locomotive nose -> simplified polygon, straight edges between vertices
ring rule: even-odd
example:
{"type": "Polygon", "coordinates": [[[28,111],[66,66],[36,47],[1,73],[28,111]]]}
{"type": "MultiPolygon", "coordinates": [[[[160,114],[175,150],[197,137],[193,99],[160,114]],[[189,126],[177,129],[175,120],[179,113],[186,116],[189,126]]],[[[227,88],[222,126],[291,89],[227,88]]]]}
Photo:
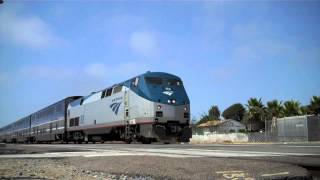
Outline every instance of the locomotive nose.
{"type": "Polygon", "coordinates": [[[184,124],[189,122],[189,106],[187,105],[174,106],[166,104],[161,104],[159,103],[155,105],[155,109],[154,113],[155,121],[159,123],[162,123],[175,122],[179,124],[184,124]]]}

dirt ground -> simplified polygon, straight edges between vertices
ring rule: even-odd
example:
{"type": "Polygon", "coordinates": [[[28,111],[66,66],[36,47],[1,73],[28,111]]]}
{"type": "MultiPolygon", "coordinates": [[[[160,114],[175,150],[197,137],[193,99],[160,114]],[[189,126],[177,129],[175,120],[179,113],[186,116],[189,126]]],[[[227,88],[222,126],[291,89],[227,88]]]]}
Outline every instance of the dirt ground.
{"type": "Polygon", "coordinates": [[[59,179],[68,180],[95,180],[99,179],[114,180],[114,179],[127,180],[139,179],[152,180],[153,178],[149,177],[135,176],[131,177],[122,173],[116,174],[112,174],[105,172],[100,172],[92,170],[87,170],[83,169],[76,164],[72,164],[65,159],[49,159],[0,159],[0,179],[50,179],[55,180],[59,179]]]}

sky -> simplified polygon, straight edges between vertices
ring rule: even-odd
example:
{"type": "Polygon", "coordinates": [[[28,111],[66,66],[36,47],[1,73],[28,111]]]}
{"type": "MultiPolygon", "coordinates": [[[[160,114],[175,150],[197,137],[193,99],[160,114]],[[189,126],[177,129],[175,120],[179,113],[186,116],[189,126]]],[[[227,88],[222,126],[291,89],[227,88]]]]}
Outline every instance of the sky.
{"type": "Polygon", "coordinates": [[[70,1],[5,1],[0,6],[0,127],[14,121],[68,96],[89,94],[148,71],[158,71],[171,73],[181,77],[190,100],[192,117],[198,118],[213,105],[218,105],[221,111],[235,103],[246,103],[250,97],[262,98],[263,103],[275,99],[284,100],[298,100],[303,105],[308,104],[312,95],[320,95],[320,1],[240,1],[171,1],[135,1],[70,1]]]}

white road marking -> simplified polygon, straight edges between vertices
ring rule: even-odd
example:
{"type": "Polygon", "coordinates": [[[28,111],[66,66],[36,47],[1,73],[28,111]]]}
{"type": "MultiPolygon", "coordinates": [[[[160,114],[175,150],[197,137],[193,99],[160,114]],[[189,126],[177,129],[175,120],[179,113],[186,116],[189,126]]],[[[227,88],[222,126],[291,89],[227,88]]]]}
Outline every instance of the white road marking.
{"type": "Polygon", "coordinates": [[[290,173],[288,172],[278,172],[280,173],[268,174],[263,174],[260,176],[265,177],[273,176],[282,175],[287,175],[290,173]]]}
{"type": "MultiPolygon", "coordinates": [[[[214,146],[219,147],[249,147],[253,146],[258,147],[256,146],[261,147],[263,147],[259,145],[266,145],[266,146],[270,144],[196,144],[197,146],[201,146],[216,147],[214,146]]],[[[276,144],[278,148],[279,147],[289,147],[306,148],[320,148],[320,146],[316,145],[309,145],[311,146],[303,145],[294,145],[280,144],[276,144]]],[[[269,145],[274,145],[272,144],[271,144],[269,145]]]]}
{"type": "Polygon", "coordinates": [[[239,173],[244,171],[217,171],[215,172],[219,174],[224,173],[239,173]]]}
{"type": "Polygon", "coordinates": [[[286,155],[301,156],[308,156],[315,155],[313,156],[319,155],[320,155],[320,154],[306,153],[297,153],[281,152],[271,152],[255,151],[242,151],[244,150],[238,151],[222,150],[215,150],[199,149],[183,149],[185,150],[201,152],[202,151],[210,151],[208,152],[212,151],[221,152],[219,151],[224,152],[241,153],[246,154],[244,153],[250,154],[254,154],[269,155],[282,156],[286,155]]]}
{"type": "Polygon", "coordinates": [[[288,147],[292,147],[305,148],[320,148],[320,146],[285,146],[288,147]]]}
{"type": "Polygon", "coordinates": [[[266,156],[280,156],[277,154],[273,154],[271,155],[267,153],[248,152],[238,151],[215,150],[210,150],[194,149],[127,149],[128,151],[143,152],[155,153],[162,154],[174,154],[193,155],[205,157],[247,157],[266,156]]]}
{"type": "Polygon", "coordinates": [[[229,147],[240,147],[253,146],[262,145],[260,144],[196,144],[194,145],[201,146],[208,146],[212,147],[216,146],[229,147]]]}
{"type": "Polygon", "coordinates": [[[241,179],[249,180],[253,180],[255,178],[249,177],[249,174],[243,171],[218,171],[215,173],[220,174],[225,178],[228,179],[236,180],[241,179]]]}
{"type": "Polygon", "coordinates": [[[188,155],[170,154],[164,154],[140,152],[130,151],[132,152],[127,151],[111,150],[100,150],[102,151],[97,151],[91,152],[93,151],[83,152],[56,152],[52,153],[34,154],[14,154],[4,155],[0,155],[0,158],[45,158],[64,157],[75,157],[79,156],[86,157],[90,157],[109,156],[160,156],[184,158],[185,157],[199,157],[197,156],[188,155]]]}
{"type": "MultiPolygon", "coordinates": [[[[69,145],[65,145],[60,147],[67,148],[77,147],[77,149],[84,151],[79,152],[57,152],[38,154],[18,154],[0,155],[0,158],[24,158],[28,157],[35,158],[58,157],[70,157],[81,156],[86,157],[109,156],[134,156],[138,155],[151,156],[180,157],[259,157],[282,156],[288,156],[290,155],[297,156],[320,155],[318,154],[295,153],[277,152],[272,152],[250,151],[241,151],[219,150],[197,149],[170,148],[150,149],[135,148],[119,147],[109,147],[113,149],[97,148],[89,147],[85,146],[69,145]]],[[[49,146],[55,146],[53,145],[46,145],[49,146]]]]}

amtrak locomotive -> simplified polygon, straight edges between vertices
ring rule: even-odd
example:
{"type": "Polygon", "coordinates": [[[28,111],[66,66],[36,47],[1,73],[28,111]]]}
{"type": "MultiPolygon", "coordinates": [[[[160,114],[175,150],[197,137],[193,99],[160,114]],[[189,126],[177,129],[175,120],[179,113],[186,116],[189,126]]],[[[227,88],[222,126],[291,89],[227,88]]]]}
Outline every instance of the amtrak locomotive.
{"type": "Polygon", "coordinates": [[[133,141],[138,141],[143,143],[160,142],[188,142],[191,136],[190,119],[190,102],[181,79],[174,75],[161,72],[147,72],[147,73],[137,76],[128,80],[84,97],[80,96],[75,96],[66,98],[50,106],[19,120],[0,129],[0,140],[10,142],[51,142],[55,141],[66,142],[101,142],[111,140],[123,140],[129,143],[133,141]]]}

